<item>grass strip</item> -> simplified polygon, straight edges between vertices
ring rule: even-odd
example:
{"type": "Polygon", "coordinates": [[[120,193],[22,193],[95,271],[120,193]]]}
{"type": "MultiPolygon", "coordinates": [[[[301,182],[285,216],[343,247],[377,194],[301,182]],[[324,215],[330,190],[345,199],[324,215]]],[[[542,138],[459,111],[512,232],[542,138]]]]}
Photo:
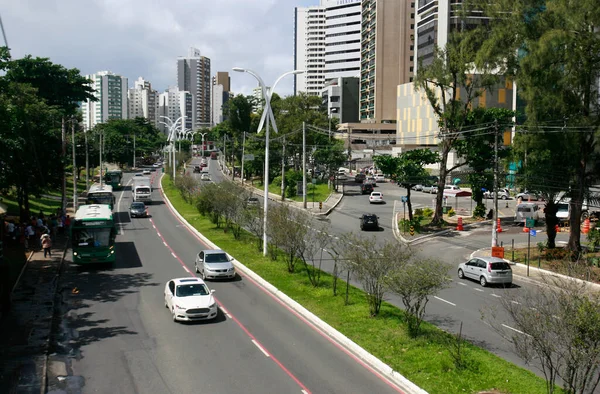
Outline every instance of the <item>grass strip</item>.
{"type": "MultiPolygon", "coordinates": [[[[324,202],[328,198],[331,193],[327,183],[313,185],[309,179],[307,179],[307,201],[310,202],[314,200],[315,204],[321,201],[324,202]],[[312,194],[314,189],[314,195],[312,194]]],[[[269,192],[277,195],[281,197],[281,184],[269,184],[269,192]]],[[[303,202],[303,197],[296,195],[288,198],[294,201],[299,202],[303,202]]]]}
{"type": "Polygon", "coordinates": [[[195,207],[183,200],[169,177],[163,177],[162,187],[172,204],[185,219],[205,236],[263,278],[323,320],[429,393],[477,393],[484,390],[496,389],[500,393],[529,394],[546,392],[545,382],[534,374],[472,344],[466,344],[465,357],[467,368],[456,369],[448,349],[448,343],[453,337],[431,324],[424,322],[422,333],[417,339],[409,337],[405,327],[403,311],[388,303],[383,304],[380,315],[375,318],[369,317],[369,310],[362,290],[351,286],[349,290],[349,305],[344,305],[345,281],[338,281],[338,296],[333,296],[332,289],[333,277],[323,272],[321,285],[315,288],[308,281],[303,271],[289,274],[283,261],[272,261],[261,254],[252,235],[244,233],[240,240],[235,240],[230,232],[226,233],[199,214],[195,207]]]}

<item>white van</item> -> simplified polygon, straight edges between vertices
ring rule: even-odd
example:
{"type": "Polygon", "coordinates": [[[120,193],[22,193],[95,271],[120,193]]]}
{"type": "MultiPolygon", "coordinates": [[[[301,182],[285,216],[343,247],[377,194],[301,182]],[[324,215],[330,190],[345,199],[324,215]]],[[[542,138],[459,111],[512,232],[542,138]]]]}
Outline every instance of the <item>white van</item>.
{"type": "Polygon", "coordinates": [[[537,221],[544,217],[542,208],[538,204],[534,203],[527,202],[525,203],[521,203],[516,206],[515,217],[515,222],[520,223],[525,223],[527,218],[532,218],[537,221]]]}

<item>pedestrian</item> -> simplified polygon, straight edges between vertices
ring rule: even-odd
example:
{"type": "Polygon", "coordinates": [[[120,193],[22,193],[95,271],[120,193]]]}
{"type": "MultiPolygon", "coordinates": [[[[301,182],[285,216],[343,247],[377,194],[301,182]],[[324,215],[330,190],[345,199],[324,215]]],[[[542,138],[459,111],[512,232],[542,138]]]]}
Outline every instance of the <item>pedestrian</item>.
{"type": "Polygon", "coordinates": [[[52,215],[50,219],[50,223],[51,235],[54,239],[55,238],[57,234],[58,224],[58,220],[56,216],[57,215],[52,215]]]}
{"type": "Polygon", "coordinates": [[[25,229],[25,234],[24,232],[25,238],[25,248],[27,249],[31,246],[32,246],[30,242],[34,239],[35,233],[35,232],[32,225],[30,224],[28,224],[25,229]]]}
{"type": "Polygon", "coordinates": [[[71,219],[69,215],[66,215],[65,221],[64,223],[65,231],[68,235],[69,227],[70,229],[71,219]]]}
{"type": "Polygon", "coordinates": [[[41,240],[42,248],[44,252],[44,258],[48,257],[47,256],[51,257],[51,252],[52,242],[49,234],[44,234],[41,236],[41,240]]]}
{"type": "Polygon", "coordinates": [[[7,226],[7,233],[9,240],[14,240],[15,226],[14,220],[9,220],[7,226]]]}

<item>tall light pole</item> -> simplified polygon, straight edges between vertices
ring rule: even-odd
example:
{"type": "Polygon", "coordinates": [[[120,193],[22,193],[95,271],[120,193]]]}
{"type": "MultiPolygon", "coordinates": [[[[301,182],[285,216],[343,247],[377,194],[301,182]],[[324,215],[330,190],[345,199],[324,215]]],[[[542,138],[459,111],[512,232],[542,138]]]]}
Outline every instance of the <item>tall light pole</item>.
{"type": "Polygon", "coordinates": [[[88,142],[87,129],[84,129],[85,142],[85,146],[86,168],[86,191],[89,190],[89,163],[88,146],[88,142]]]}
{"type": "Polygon", "coordinates": [[[184,117],[179,117],[174,123],[168,116],[161,116],[161,118],[165,118],[169,123],[163,122],[162,121],[159,123],[165,124],[169,129],[168,140],[171,144],[172,156],[173,180],[176,176],[175,163],[175,145],[176,135],[178,124],[184,117]]]}
{"type": "Polygon", "coordinates": [[[202,149],[201,147],[202,156],[200,157],[204,158],[204,144],[205,136],[209,133],[207,132],[203,133],[197,133],[201,135],[202,139],[201,143],[202,145],[202,149]]]}
{"type": "Polygon", "coordinates": [[[71,122],[72,140],[72,158],[73,164],[72,162],[73,172],[73,208],[76,213],[78,207],[77,194],[77,172],[76,159],[75,136],[75,123],[76,119],[74,117],[71,122]]]}
{"type": "Polygon", "coordinates": [[[304,70],[295,70],[287,72],[280,76],[269,90],[262,79],[258,74],[251,70],[238,67],[234,67],[232,71],[241,72],[245,72],[253,76],[258,82],[262,90],[262,93],[265,100],[265,105],[258,129],[260,133],[266,120],[265,137],[265,158],[263,182],[264,182],[264,206],[263,239],[263,255],[267,256],[267,225],[268,203],[269,167],[269,122],[272,122],[274,131],[277,133],[277,128],[274,116],[270,105],[271,95],[279,81],[281,81],[285,76],[304,73],[304,70]]]}

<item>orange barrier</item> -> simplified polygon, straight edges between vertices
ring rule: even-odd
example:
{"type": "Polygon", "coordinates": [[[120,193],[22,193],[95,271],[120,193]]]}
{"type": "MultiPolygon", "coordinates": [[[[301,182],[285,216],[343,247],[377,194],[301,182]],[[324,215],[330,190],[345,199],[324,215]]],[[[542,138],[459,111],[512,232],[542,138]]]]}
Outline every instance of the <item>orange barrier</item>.
{"type": "Polygon", "coordinates": [[[529,228],[524,225],[523,230],[524,233],[528,233],[529,232],[529,228]]]}
{"type": "Polygon", "coordinates": [[[503,230],[501,226],[501,221],[499,217],[497,220],[497,227],[496,231],[499,233],[501,233],[503,230]]]}
{"type": "Polygon", "coordinates": [[[558,224],[556,224],[555,227],[555,231],[556,233],[560,233],[560,228],[558,224]]]}
{"type": "Polygon", "coordinates": [[[456,230],[458,231],[462,231],[464,230],[462,218],[463,217],[459,217],[458,220],[457,226],[456,230]]]}
{"type": "Polygon", "coordinates": [[[583,225],[583,229],[582,230],[583,234],[587,234],[590,230],[590,219],[588,218],[587,217],[584,221],[583,225]]]}

